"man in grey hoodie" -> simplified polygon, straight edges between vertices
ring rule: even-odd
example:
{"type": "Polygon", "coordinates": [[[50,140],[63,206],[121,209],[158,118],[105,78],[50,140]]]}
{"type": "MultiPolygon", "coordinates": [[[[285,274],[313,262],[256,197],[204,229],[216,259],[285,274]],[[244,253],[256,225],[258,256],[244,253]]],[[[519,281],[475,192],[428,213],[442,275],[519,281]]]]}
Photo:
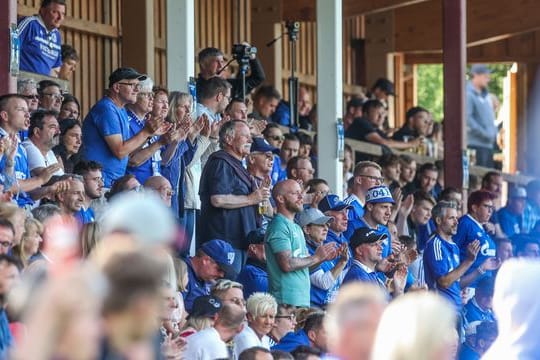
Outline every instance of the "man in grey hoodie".
{"type": "Polygon", "coordinates": [[[487,88],[490,80],[490,71],[485,64],[474,64],[471,68],[471,80],[467,83],[466,96],[467,124],[467,147],[476,151],[476,165],[489,167],[493,167],[493,150],[498,130],[495,124],[495,114],[493,104],[487,88]]]}

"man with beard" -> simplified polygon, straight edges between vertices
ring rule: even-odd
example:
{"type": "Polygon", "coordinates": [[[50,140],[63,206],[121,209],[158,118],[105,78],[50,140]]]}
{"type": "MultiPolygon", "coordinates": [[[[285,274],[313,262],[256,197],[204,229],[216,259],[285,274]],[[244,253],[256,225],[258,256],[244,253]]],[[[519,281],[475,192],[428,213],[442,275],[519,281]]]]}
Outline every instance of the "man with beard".
{"type": "Polygon", "coordinates": [[[75,166],[74,171],[75,174],[82,176],[84,185],[84,199],[81,208],[76,215],[75,215],[79,222],[83,224],[94,222],[96,217],[95,212],[92,206],[92,201],[95,200],[100,199],[103,194],[103,186],[102,167],[99,163],[92,161],[81,161],[75,166]]]}
{"type": "MultiPolygon", "coordinates": [[[[23,142],[28,158],[29,170],[33,176],[39,175],[45,168],[58,162],[52,148],[58,144],[60,131],[57,119],[57,112],[50,110],[38,110],[31,114],[29,132],[29,139],[23,142]]],[[[64,174],[63,169],[59,169],[53,174],[60,176],[64,174]]]]}
{"type": "Polygon", "coordinates": [[[199,237],[201,244],[213,239],[220,239],[230,243],[235,250],[234,266],[238,274],[245,263],[245,251],[248,246],[245,240],[249,232],[257,228],[257,208],[260,203],[269,201],[270,189],[266,186],[257,187],[252,177],[244,167],[242,161],[249,155],[252,142],[249,128],[245,122],[240,120],[233,120],[223,124],[219,133],[219,140],[222,150],[213,153],[209,158],[202,172],[199,194],[201,199],[201,218],[206,220],[205,226],[201,226],[199,237]]]}
{"type": "Polygon", "coordinates": [[[441,201],[432,209],[432,215],[436,225],[436,232],[430,239],[426,245],[423,256],[425,276],[426,282],[429,288],[436,291],[455,305],[457,311],[460,312],[462,307],[461,290],[473,281],[479,275],[474,272],[467,276],[465,274],[475,261],[480,250],[480,241],[477,239],[468,244],[466,250],[466,257],[460,261],[460,250],[452,238],[456,235],[458,228],[458,219],[456,206],[453,202],[441,201]]]}
{"type": "Polygon", "coordinates": [[[337,256],[336,244],[332,242],[320,245],[312,256],[309,255],[301,227],[294,222],[295,215],[303,210],[303,190],[295,180],[285,180],[276,184],[272,191],[272,195],[277,207],[277,214],[269,224],[266,235],[265,248],[269,278],[270,292],[276,299],[278,303],[301,307],[310,307],[310,289],[309,268],[317,266],[326,260],[333,259],[337,256]]]}

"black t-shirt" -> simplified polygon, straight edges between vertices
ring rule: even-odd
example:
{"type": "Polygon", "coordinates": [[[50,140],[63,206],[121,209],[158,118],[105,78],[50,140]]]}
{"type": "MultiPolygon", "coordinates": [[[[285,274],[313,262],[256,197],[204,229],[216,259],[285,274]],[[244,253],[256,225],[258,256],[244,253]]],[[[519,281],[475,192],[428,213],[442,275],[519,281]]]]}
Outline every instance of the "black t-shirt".
{"type": "Polygon", "coordinates": [[[417,132],[413,129],[410,128],[406,125],[402,127],[395,133],[394,134],[392,138],[397,141],[405,141],[405,137],[408,137],[408,140],[411,140],[418,137],[418,136],[417,132]]]}
{"type": "Polygon", "coordinates": [[[221,150],[211,155],[205,166],[201,178],[199,194],[201,199],[201,213],[200,244],[213,239],[220,239],[228,242],[236,249],[247,249],[246,237],[249,232],[256,229],[257,225],[256,221],[257,211],[257,206],[249,206],[233,209],[215,208],[211,203],[210,198],[214,195],[248,195],[255,190],[254,180],[250,182],[251,177],[240,161],[221,150]]]}
{"type": "Polygon", "coordinates": [[[371,133],[376,132],[383,138],[388,138],[384,132],[377,128],[365,118],[361,117],[362,118],[355,118],[353,122],[350,126],[345,133],[345,137],[346,137],[361,141],[369,141],[365,138],[371,133]]]}

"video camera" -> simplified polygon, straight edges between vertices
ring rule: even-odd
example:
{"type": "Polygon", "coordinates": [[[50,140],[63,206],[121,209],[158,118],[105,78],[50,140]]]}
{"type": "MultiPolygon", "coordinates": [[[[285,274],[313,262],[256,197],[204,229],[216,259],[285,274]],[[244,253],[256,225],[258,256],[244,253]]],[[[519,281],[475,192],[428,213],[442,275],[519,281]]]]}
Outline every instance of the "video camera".
{"type": "Polygon", "coordinates": [[[249,46],[244,44],[234,44],[232,48],[232,54],[234,59],[239,62],[247,62],[251,59],[252,55],[256,55],[257,53],[257,48],[253,46],[249,46]]]}

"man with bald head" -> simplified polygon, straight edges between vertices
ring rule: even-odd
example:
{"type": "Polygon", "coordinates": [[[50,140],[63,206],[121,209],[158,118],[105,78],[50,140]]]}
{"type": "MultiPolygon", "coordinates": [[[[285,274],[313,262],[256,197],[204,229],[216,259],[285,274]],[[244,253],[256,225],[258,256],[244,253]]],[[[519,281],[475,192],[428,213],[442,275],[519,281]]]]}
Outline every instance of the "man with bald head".
{"type": "Polygon", "coordinates": [[[272,191],[272,195],[277,207],[277,214],[267,227],[265,246],[270,292],[276,299],[279,304],[285,304],[300,307],[310,307],[310,289],[309,268],[316,266],[324,261],[336,258],[337,254],[336,244],[332,242],[320,245],[312,256],[309,255],[301,227],[294,222],[295,214],[303,210],[303,190],[295,180],[284,180],[276,184],[272,191]]]}
{"type": "Polygon", "coordinates": [[[148,178],[144,184],[144,188],[155,191],[160,197],[168,207],[171,207],[171,202],[174,192],[170,183],[168,179],[159,175],[155,175],[157,176],[152,176],[148,178]]]}

